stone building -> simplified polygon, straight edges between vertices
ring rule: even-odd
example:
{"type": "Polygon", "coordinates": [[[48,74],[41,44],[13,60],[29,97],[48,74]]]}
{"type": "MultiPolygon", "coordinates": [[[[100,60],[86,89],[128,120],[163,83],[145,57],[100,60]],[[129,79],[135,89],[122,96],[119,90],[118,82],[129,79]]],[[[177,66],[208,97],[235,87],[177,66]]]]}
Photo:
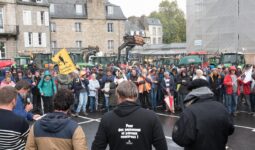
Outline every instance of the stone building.
{"type": "Polygon", "coordinates": [[[49,5],[46,0],[18,0],[17,2],[16,15],[16,19],[17,23],[19,26],[19,32],[17,44],[17,51],[19,55],[25,55],[35,53],[50,53],[50,41],[49,20],[49,5]]]}
{"type": "Polygon", "coordinates": [[[159,19],[153,18],[148,18],[143,16],[139,18],[135,17],[128,18],[130,19],[125,23],[125,30],[126,34],[130,35],[134,35],[138,34],[144,36],[145,38],[145,43],[151,45],[162,44],[163,37],[163,33],[162,29],[163,29],[162,25],[159,19]]]}
{"type": "Polygon", "coordinates": [[[147,18],[145,23],[146,27],[145,25],[146,28],[145,29],[149,31],[150,43],[151,44],[162,44],[163,33],[162,30],[162,25],[159,19],[153,18],[147,18]]]}
{"type": "Polygon", "coordinates": [[[47,0],[50,4],[50,13],[51,19],[50,23],[51,35],[51,46],[53,51],[56,52],[62,48],[67,48],[71,52],[80,52],[85,49],[89,46],[98,46],[100,51],[107,54],[112,53],[116,53],[119,46],[122,44],[125,31],[125,27],[124,25],[126,18],[123,13],[120,7],[110,3],[106,0],[47,0]]]}
{"type": "Polygon", "coordinates": [[[28,55],[32,53],[45,52],[50,52],[50,43],[49,20],[49,14],[48,5],[45,0],[0,0],[0,47],[1,53],[0,58],[4,59],[5,58],[12,59],[16,56],[21,55],[28,55]]]}
{"type": "Polygon", "coordinates": [[[19,26],[17,25],[16,18],[16,13],[15,9],[16,7],[15,0],[1,0],[0,3],[0,59],[10,58],[14,56],[15,56],[16,51],[17,47],[16,42],[17,44],[17,39],[19,32],[19,26]]]}

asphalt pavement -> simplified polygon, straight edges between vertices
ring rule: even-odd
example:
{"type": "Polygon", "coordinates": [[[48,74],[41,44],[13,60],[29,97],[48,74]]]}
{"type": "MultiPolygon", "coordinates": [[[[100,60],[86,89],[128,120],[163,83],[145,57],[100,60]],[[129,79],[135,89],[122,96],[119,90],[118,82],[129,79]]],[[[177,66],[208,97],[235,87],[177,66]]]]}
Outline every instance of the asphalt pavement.
{"type": "MultiPolygon", "coordinates": [[[[228,146],[228,150],[254,150],[255,148],[255,117],[249,115],[245,112],[241,112],[234,118],[235,130],[235,131],[233,135],[229,137],[229,140],[227,146],[228,146]]],[[[72,118],[75,120],[80,124],[85,132],[86,135],[89,148],[90,149],[99,125],[100,121],[101,118],[103,114],[99,112],[95,113],[93,113],[86,116],[80,116],[76,118],[72,118]]],[[[174,124],[177,120],[179,118],[178,115],[171,115],[168,113],[158,111],[157,114],[159,117],[162,124],[163,128],[166,138],[169,150],[184,150],[173,142],[171,137],[172,133],[173,126],[174,124]]]]}

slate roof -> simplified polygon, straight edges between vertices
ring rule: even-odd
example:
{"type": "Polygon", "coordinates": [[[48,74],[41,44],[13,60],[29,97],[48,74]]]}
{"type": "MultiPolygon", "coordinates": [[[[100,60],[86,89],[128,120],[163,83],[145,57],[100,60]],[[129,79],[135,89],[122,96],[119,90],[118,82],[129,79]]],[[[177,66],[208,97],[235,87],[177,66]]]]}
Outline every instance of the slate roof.
{"type": "Polygon", "coordinates": [[[17,4],[26,5],[39,6],[43,6],[48,7],[49,5],[48,0],[42,0],[42,2],[41,3],[37,3],[36,0],[29,0],[28,2],[26,1],[21,0],[17,0],[17,4]]]}
{"type": "Polygon", "coordinates": [[[147,17],[146,22],[148,25],[152,25],[161,26],[162,25],[159,19],[153,18],[148,18],[147,17]]]}
{"type": "MultiPolygon", "coordinates": [[[[85,0],[48,0],[49,3],[54,4],[54,5],[55,12],[50,14],[52,18],[63,19],[83,19],[87,18],[87,1],[85,0]],[[83,14],[79,15],[76,14],[75,5],[76,4],[81,4],[83,8],[83,14]]],[[[105,5],[105,11],[106,19],[111,20],[126,20],[126,18],[123,13],[120,7],[109,2],[106,2],[105,5]],[[111,15],[108,15],[107,12],[106,6],[111,6],[114,8],[113,12],[115,12],[111,15]]]]}
{"type": "Polygon", "coordinates": [[[144,31],[144,29],[133,23],[129,21],[126,21],[125,24],[125,33],[130,33],[130,31],[144,31]]]}
{"type": "Polygon", "coordinates": [[[48,0],[50,4],[54,4],[54,13],[51,13],[51,18],[66,19],[74,19],[87,18],[86,5],[86,1],[82,0],[48,0]],[[81,4],[83,8],[83,13],[78,15],[77,16],[76,11],[75,4],[81,4]]]}
{"type": "Polygon", "coordinates": [[[115,9],[114,10],[112,15],[108,15],[106,11],[106,19],[113,20],[126,20],[127,19],[123,13],[122,8],[121,10],[120,6],[115,5],[109,2],[106,2],[106,8],[107,6],[111,6],[115,9]]]}

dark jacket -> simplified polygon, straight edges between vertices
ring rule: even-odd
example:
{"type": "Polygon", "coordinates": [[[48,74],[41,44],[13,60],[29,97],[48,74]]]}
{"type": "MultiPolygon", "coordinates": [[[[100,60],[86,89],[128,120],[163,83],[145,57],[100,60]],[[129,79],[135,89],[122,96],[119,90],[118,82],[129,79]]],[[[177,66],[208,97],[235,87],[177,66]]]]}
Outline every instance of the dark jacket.
{"type": "Polygon", "coordinates": [[[87,150],[87,145],[85,135],[81,127],[74,121],[67,117],[68,116],[63,113],[59,112],[56,112],[48,114],[40,120],[35,123],[30,132],[28,138],[26,146],[26,150],[44,149],[52,149],[71,150],[69,149],[78,150],[87,150]]]}
{"type": "Polygon", "coordinates": [[[223,83],[223,79],[221,75],[216,75],[216,76],[212,74],[213,75],[209,76],[209,84],[211,89],[215,94],[220,93],[220,91],[222,88],[223,83]]]}
{"type": "Polygon", "coordinates": [[[185,109],[180,118],[176,123],[174,127],[172,136],[174,142],[181,146],[185,147],[185,150],[225,150],[225,147],[228,140],[228,136],[232,134],[234,130],[233,122],[231,117],[224,106],[220,103],[213,100],[213,93],[209,88],[205,87],[195,89],[188,94],[184,101],[189,101],[193,103],[185,109]]]}
{"type": "Polygon", "coordinates": [[[115,76],[113,75],[109,76],[105,75],[102,77],[102,84],[101,88],[104,88],[105,84],[105,83],[110,82],[112,82],[113,84],[115,76]]]}
{"type": "Polygon", "coordinates": [[[174,82],[173,78],[170,77],[170,86],[167,87],[166,84],[165,79],[164,77],[160,84],[161,89],[164,95],[167,95],[167,93],[166,89],[169,88],[172,95],[175,89],[174,86],[174,82]]]}
{"type": "Polygon", "coordinates": [[[158,118],[154,112],[142,108],[134,102],[124,102],[119,104],[117,108],[113,111],[108,112],[103,116],[101,121],[94,141],[92,146],[92,150],[105,150],[108,143],[111,150],[152,150],[152,145],[158,150],[167,150],[167,146],[165,137],[163,132],[162,127],[158,118]]]}
{"type": "Polygon", "coordinates": [[[77,78],[73,79],[73,80],[72,84],[71,89],[74,89],[75,94],[79,94],[81,91],[87,91],[85,92],[89,93],[89,86],[88,88],[89,81],[87,79],[83,80],[80,79],[80,78],[77,78]],[[84,82],[83,83],[85,87],[85,88],[82,87],[82,83],[80,82],[84,82]]]}
{"type": "Polygon", "coordinates": [[[178,92],[181,94],[188,94],[189,90],[188,92],[188,85],[191,80],[191,79],[188,75],[184,76],[182,76],[180,75],[178,79],[177,84],[180,84],[180,87],[178,92]]]}

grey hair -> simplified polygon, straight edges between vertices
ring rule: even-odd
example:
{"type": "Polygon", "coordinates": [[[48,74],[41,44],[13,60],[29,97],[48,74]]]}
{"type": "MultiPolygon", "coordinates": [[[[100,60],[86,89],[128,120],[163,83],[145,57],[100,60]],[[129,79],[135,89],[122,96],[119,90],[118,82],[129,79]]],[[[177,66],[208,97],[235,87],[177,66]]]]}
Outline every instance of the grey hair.
{"type": "Polygon", "coordinates": [[[165,73],[164,71],[164,75],[169,75],[169,72],[166,71],[165,73]]]}
{"type": "Polygon", "coordinates": [[[138,90],[136,85],[131,81],[124,81],[122,82],[118,85],[118,86],[116,90],[116,93],[120,98],[125,99],[135,99],[135,101],[138,97],[138,90]]]}

